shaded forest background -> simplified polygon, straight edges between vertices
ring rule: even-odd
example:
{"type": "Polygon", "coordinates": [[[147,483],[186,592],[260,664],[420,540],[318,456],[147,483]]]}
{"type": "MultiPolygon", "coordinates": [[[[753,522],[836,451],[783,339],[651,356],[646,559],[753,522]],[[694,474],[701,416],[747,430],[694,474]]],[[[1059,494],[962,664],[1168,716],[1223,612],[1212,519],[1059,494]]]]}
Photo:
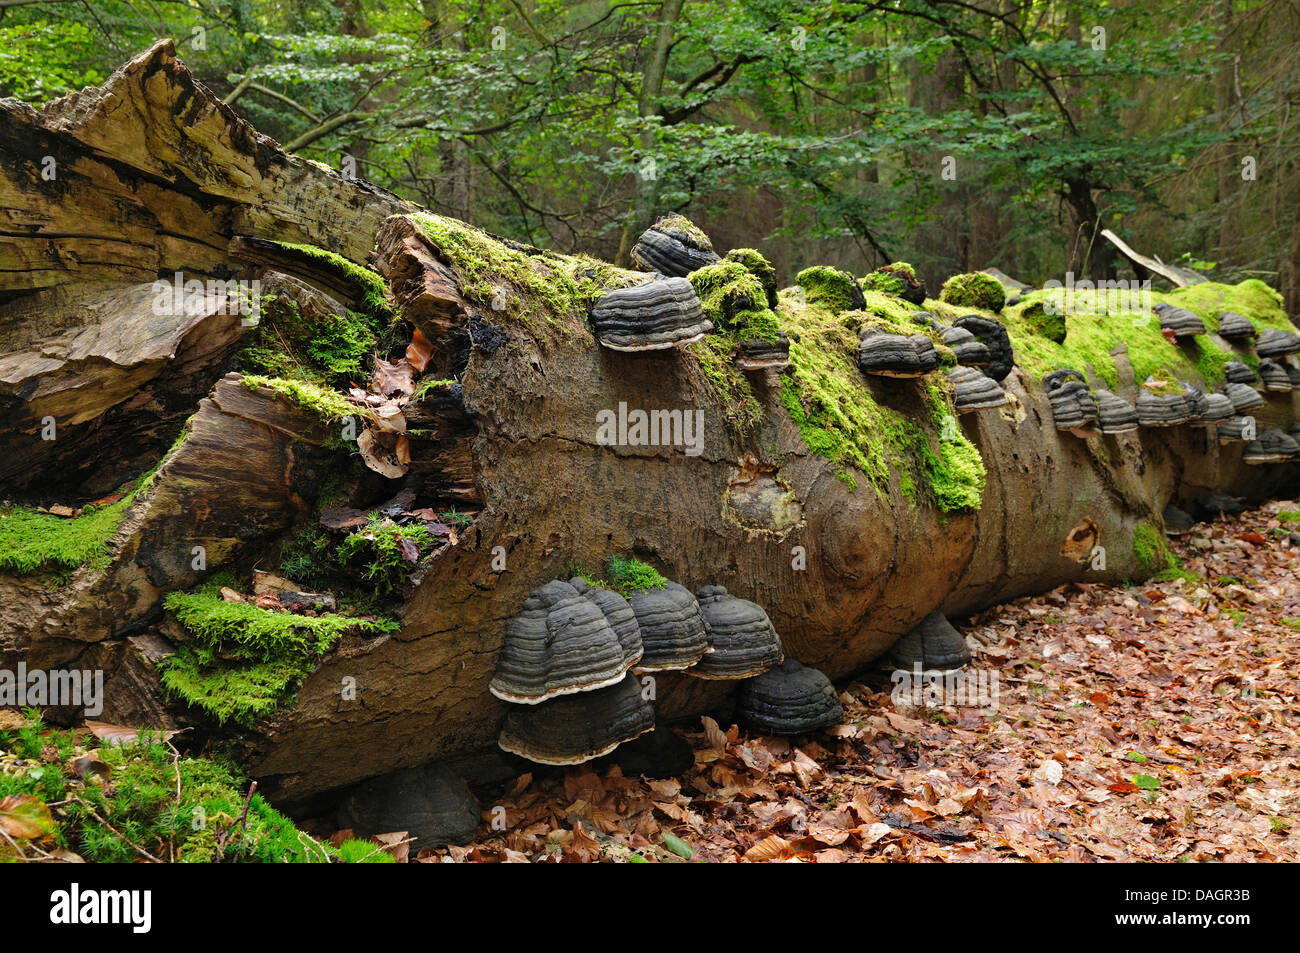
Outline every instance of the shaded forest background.
{"type": "Polygon", "coordinates": [[[993,266],[1035,284],[1071,271],[1100,278],[1126,270],[1099,232],[1110,227],[1137,249],[1229,281],[1257,276],[1283,289],[1290,311],[1300,306],[1300,0],[1220,0],[1216,2],[921,0],[605,0],[0,0],[0,94],[38,103],[104,80],[114,68],[165,35],[200,78],[257,127],[292,150],[518,241],[625,261],[631,241],[658,213],[681,210],[705,227],[719,247],[761,246],[786,280],[807,264],[833,263],[859,274],[893,259],[911,260],[934,288],[949,273],[993,266]]]}

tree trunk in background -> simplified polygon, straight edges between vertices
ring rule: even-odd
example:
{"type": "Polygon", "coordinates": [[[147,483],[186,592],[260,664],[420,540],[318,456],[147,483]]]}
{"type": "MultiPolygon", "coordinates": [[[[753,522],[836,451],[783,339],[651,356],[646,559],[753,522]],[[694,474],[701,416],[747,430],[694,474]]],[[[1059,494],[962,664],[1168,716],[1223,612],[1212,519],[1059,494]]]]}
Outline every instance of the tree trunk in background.
{"type": "MultiPolygon", "coordinates": [[[[1232,112],[1236,104],[1236,75],[1239,59],[1234,53],[1235,40],[1232,35],[1233,19],[1233,0],[1220,0],[1219,52],[1232,55],[1220,67],[1214,79],[1215,111],[1221,126],[1225,127],[1236,124],[1232,112]]],[[[1234,243],[1234,201],[1241,186],[1240,167],[1237,163],[1237,150],[1231,142],[1218,146],[1219,154],[1217,163],[1215,203],[1219,207],[1217,242],[1220,254],[1234,243]]]]}

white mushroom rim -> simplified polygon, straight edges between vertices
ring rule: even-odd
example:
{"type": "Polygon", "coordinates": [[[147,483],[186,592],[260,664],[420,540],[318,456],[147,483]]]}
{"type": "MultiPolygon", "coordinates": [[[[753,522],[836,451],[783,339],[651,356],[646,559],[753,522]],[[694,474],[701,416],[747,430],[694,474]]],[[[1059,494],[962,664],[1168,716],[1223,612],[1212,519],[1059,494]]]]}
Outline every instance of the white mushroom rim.
{"type": "Polygon", "coordinates": [[[553,690],[539,696],[525,695],[517,695],[496,687],[495,678],[489,685],[489,690],[492,695],[506,702],[525,705],[535,705],[558,697],[593,691],[621,683],[629,670],[638,671],[632,667],[642,658],[644,649],[633,658],[627,661],[617,674],[595,683],[576,685],[553,690]]]}
{"type": "Polygon", "coordinates": [[[702,340],[708,332],[704,331],[688,338],[631,345],[622,345],[613,343],[608,338],[602,337],[597,338],[602,346],[611,350],[627,353],[643,351],[662,350],[678,347],[683,347],[702,340]]]}
{"type": "Polygon", "coordinates": [[[498,738],[498,746],[509,753],[517,755],[535,763],[557,766],[568,766],[580,764],[601,757],[614,751],[620,746],[654,730],[653,724],[643,729],[630,737],[615,742],[592,753],[564,758],[543,757],[509,744],[503,739],[498,738]]]}

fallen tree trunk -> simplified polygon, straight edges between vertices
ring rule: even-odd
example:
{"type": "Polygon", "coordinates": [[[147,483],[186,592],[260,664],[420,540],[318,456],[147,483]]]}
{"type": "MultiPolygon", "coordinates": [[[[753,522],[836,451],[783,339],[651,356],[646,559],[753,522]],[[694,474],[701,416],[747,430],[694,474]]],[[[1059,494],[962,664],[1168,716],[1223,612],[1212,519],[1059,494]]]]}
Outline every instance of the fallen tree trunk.
{"type": "MultiPolygon", "coordinates": [[[[886,446],[886,475],[875,483],[810,450],[776,376],[749,378],[761,415],[748,431],[730,425],[728,399],[694,351],[619,353],[599,347],[585,324],[589,296],[562,289],[615,287],[636,277],[599,264],[502,244],[462,226],[421,224],[404,201],[282,151],[211,96],[161,44],[128,64],[105,84],[36,111],[8,100],[0,105],[0,409],[0,496],[25,504],[86,503],[161,460],[157,474],[124,507],[105,563],[66,567],[66,578],[0,574],[0,662],[104,668],[108,675],[107,721],[214,724],[161,692],[156,662],[187,636],[162,607],[166,595],[192,588],[216,569],[275,569],[294,535],[319,525],[323,485],[342,475],[345,513],[371,511],[405,489],[416,506],[473,510],[453,540],[421,558],[394,607],[401,628],[381,636],[347,636],[303,680],[292,705],[237,732],[246,766],[268,796],[294,802],[405,766],[493,750],[506,707],[488,692],[505,627],[535,586],[618,553],[639,557],[690,589],[716,583],[765,607],[790,655],[837,678],[864,668],[936,607],[955,615],[1072,581],[1139,579],[1162,567],[1143,560],[1139,526],[1158,533],[1165,504],[1222,489],[1261,497],[1294,478],[1292,467],[1244,467],[1239,447],[1186,428],[1084,440],[1057,430],[1036,376],[1018,368],[1004,382],[1011,408],[960,418],[988,473],[979,508],[943,511],[927,487],[913,485],[921,464],[886,446]],[[378,272],[400,316],[428,345],[424,380],[451,379],[405,407],[410,462],[397,480],[358,469],[336,445],[347,414],[241,375],[234,356],[251,330],[224,310],[157,314],[147,294],[159,277],[259,281],[346,298],[349,271],[294,267],[273,243],[312,245],[378,272]],[[610,446],[597,437],[598,414],[621,407],[705,412],[702,453],[686,454],[681,446],[610,446]],[[44,155],[57,158],[58,179],[42,179],[44,155]],[[41,439],[47,418],[57,422],[55,439],[41,439]]],[[[691,716],[723,704],[732,685],[661,675],[656,706],[660,721],[691,716]]],[[[875,378],[865,391],[893,418],[916,421],[929,448],[940,440],[920,385],[875,378]]],[[[1296,409],[1289,394],[1258,411],[1259,427],[1291,425],[1296,409]]],[[[1137,385],[1121,353],[1119,389],[1137,385]]]]}

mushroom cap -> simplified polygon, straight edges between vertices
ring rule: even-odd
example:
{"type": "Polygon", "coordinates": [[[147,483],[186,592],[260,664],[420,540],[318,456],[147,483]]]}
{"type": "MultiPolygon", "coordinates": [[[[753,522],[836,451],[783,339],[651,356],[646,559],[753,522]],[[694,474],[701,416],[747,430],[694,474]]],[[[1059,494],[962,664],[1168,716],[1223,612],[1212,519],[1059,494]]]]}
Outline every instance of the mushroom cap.
{"type": "Polygon", "coordinates": [[[1243,500],[1216,491],[1208,494],[1200,501],[1200,505],[1208,512],[1223,515],[1236,515],[1244,511],[1246,507],[1243,500]]]}
{"type": "Polygon", "coordinates": [[[959,414],[1004,406],[1008,403],[1007,395],[999,385],[986,375],[971,367],[960,365],[946,369],[946,375],[953,385],[954,407],[959,414]]]}
{"type": "Polygon", "coordinates": [[[1235,412],[1239,414],[1256,407],[1263,405],[1264,401],[1261,395],[1247,384],[1230,382],[1224,386],[1224,393],[1232,402],[1235,412]]]}
{"type": "Polygon", "coordinates": [[[1177,337],[1186,337],[1206,333],[1206,328],[1203,321],[1199,316],[1187,309],[1175,306],[1163,304],[1158,304],[1153,307],[1159,317],[1161,330],[1169,330],[1177,337]]]}
{"type": "Polygon", "coordinates": [[[861,337],[858,353],[859,367],[864,373],[883,376],[910,378],[922,376],[939,368],[939,357],[931,339],[924,334],[902,335],[869,329],[861,337]]]}
{"type": "Polygon", "coordinates": [[[394,831],[405,831],[417,838],[420,845],[433,847],[466,843],[472,840],[480,821],[480,806],[473,794],[460,777],[445,764],[435,762],[403,769],[362,782],[349,792],[338,809],[337,821],[342,829],[354,829],[358,835],[367,837],[394,831]]]}
{"type": "Polygon", "coordinates": [[[742,679],[761,674],[781,662],[784,656],[778,635],[765,611],[755,603],[730,595],[723,586],[704,586],[696,590],[700,613],[705,622],[712,651],[686,672],[691,675],[711,679],[742,679]]]}
{"type": "Polygon", "coordinates": [[[1169,427],[1187,423],[1192,418],[1192,411],[1185,394],[1157,394],[1145,388],[1141,388],[1135,406],[1141,427],[1169,427]]]}
{"type": "Polygon", "coordinates": [[[787,659],[782,665],[742,683],[737,705],[737,714],[741,720],[758,731],[776,735],[799,735],[835,725],[843,720],[843,709],[832,685],[825,675],[792,659],[787,659]]]}
{"type": "Polygon", "coordinates": [[[1248,442],[1244,434],[1247,423],[1247,418],[1243,416],[1234,416],[1219,425],[1217,429],[1217,435],[1220,443],[1224,444],[1232,442],[1248,442]]]}
{"type": "Polygon", "coordinates": [[[1106,389],[1099,389],[1095,393],[1098,409],[1098,424],[1103,434],[1118,434],[1131,432],[1137,429],[1139,420],[1136,408],[1126,400],[1106,389]]]}
{"type": "Polygon", "coordinates": [[[773,342],[756,339],[739,342],[736,364],[747,371],[767,368],[781,369],[788,366],[790,344],[788,336],[783,332],[779,332],[777,340],[773,342]]]}
{"type": "Polygon", "coordinates": [[[629,595],[628,600],[635,613],[640,628],[644,653],[635,670],[639,672],[655,672],[686,669],[695,664],[710,650],[706,625],[695,597],[678,583],[668,582],[664,588],[642,590],[629,595]]]}
{"type": "Polygon", "coordinates": [[[1213,392],[1204,395],[1208,407],[1202,415],[1202,421],[1207,424],[1221,424],[1234,416],[1235,410],[1230,399],[1222,394],[1213,392]]]}
{"type": "Polygon", "coordinates": [[[1259,365],[1259,374],[1260,380],[1267,391],[1282,392],[1290,392],[1292,388],[1291,377],[1285,365],[1281,364],[1271,358],[1263,358],[1259,365]]]}
{"type": "Polygon", "coordinates": [[[1289,435],[1279,429],[1274,428],[1263,431],[1258,438],[1248,444],[1243,454],[1243,461],[1248,464],[1262,464],[1288,461],[1300,454],[1300,444],[1289,435]]]}
{"type": "Polygon", "coordinates": [[[1008,376],[1014,366],[1014,355],[1009,335],[1005,327],[1001,322],[975,314],[957,318],[953,325],[968,330],[989,349],[989,359],[984,371],[991,379],[1000,382],[1008,376]]]}
{"type": "Polygon", "coordinates": [[[640,630],[635,614],[626,599],[619,593],[597,586],[590,585],[580,575],[570,580],[569,584],[584,598],[596,605],[602,612],[623,648],[625,658],[630,658],[634,664],[641,659],[644,650],[641,639],[640,630]]]}
{"type": "Polygon", "coordinates": [[[1239,314],[1230,311],[1219,314],[1219,336],[1228,339],[1253,339],[1258,335],[1252,322],[1247,318],[1239,314]]]}
{"type": "Polygon", "coordinates": [[[942,343],[953,351],[958,364],[973,367],[983,367],[988,365],[991,358],[989,348],[983,343],[967,328],[952,326],[942,326],[940,330],[942,343]]]}
{"type": "Polygon", "coordinates": [[[1260,332],[1256,345],[1256,351],[1260,357],[1279,357],[1294,353],[1300,352],[1300,335],[1290,331],[1269,328],[1260,332]]]}
{"type": "Polygon", "coordinates": [[[1168,504],[1163,513],[1163,519],[1166,535],[1171,536],[1182,536],[1189,532],[1195,525],[1195,521],[1190,514],[1172,504],[1168,504]]]}
{"type": "Polygon", "coordinates": [[[1300,367],[1287,362],[1284,366],[1294,389],[1300,386],[1300,367]]]}
{"type": "Polygon", "coordinates": [[[1055,425],[1058,430],[1073,431],[1083,430],[1086,434],[1091,424],[1097,422],[1099,414],[1098,402],[1089,389],[1085,379],[1081,373],[1068,367],[1051,372],[1043,377],[1043,383],[1052,411],[1055,425]]]}
{"type": "Polygon", "coordinates": [[[639,681],[629,674],[616,684],[596,691],[556,698],[535,706],[512,706],[507,715],[498,740],[499,748],[540,764],[561,765],[580,764],[613,751],[618,745],[654,729],[654,710],[643,697],[639,681]]]}
{"type": "Polygon", "coordinates": [[[1245,363],[1238,361],[1229,361],[1225,366],[1225,379],[1229,382],[1252,384],[1258,380],[1256,373],[1245,363]]]}
{"type": "Polygon", "coordinates": [[[630,253],[633,260],[642,269],[672,277],[684,277],[693,271],[721,260],[702,231],[680,216],[664,216],[641,235],[630,253]]]}
{"type": "Polygon", "coordinates": [[[591,318],[597,337],[602,345],[613,350],[628,351],[656,350],[685,345],[699,339],[712,328],[712,324],[703,314],[701,304],[691,283],[684,277],[657,277],[640,285],[608,291],[592,307],[591,318]]]}
{"type": "Polygon", "coordinates": [[[889,659],[896,669],[911,669],[919,663],[923,671],[958,669],[969,663],[971,655],[964,639],[940,611],[935,610],[895,643],[890,652],[889,659]]]}
{"type": "Polygon", "coordinates": [[[518,704],[533,705],[564,695],[594,691],[617,683],[639,658],[635,645],[625,646],[599,606],[583,596],[570,584],[557,579],[534,589],[518,615],[508,625],[496,672],[488,688],[494,696],[518,704]]]}

